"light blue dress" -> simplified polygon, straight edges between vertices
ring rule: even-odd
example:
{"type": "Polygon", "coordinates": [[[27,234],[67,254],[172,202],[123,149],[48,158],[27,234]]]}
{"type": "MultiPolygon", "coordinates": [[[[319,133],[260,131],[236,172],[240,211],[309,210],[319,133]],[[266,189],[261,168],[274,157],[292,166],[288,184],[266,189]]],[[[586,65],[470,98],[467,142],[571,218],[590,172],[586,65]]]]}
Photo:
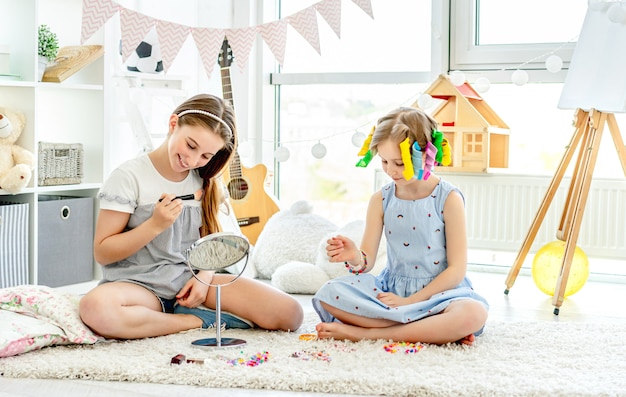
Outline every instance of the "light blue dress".
{"type": "Polygon", "coordinates": [[[489,305],[485,299],[474,291],[470,280],[466,277],[456,288],[439,293],[425,301],[398,307],[390,308],[376,298],[377,294],[383,291],[406,297],[420,291],[447,267],[445,239],[445,225],[443,221],[443,210],[445,201],[452,190],[462,194],[455,186],[441,179],[429,197],[416,200],[403,200],[395,197],[395,183],[386,184],[382,189],[384,220],[384,231],[387,242],[387,265],[378,276],[366,273],[341,277],[331,280],[321,287],[312,299],[313,306],[323,322],[338,321],[322,307],[321,301],[350,313],[370,318],[380,318],[392,320],[401,323],[409,323],[441,312],[453,301],[463,299],[473,299],[482,303],[488,309],[489,305]]]}

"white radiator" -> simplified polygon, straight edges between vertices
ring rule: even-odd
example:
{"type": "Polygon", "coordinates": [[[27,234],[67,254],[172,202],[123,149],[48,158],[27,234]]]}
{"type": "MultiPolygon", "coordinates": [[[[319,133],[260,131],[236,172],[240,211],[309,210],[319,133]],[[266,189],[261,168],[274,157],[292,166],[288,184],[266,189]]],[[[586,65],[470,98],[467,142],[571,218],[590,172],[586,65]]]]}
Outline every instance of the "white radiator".
{"type": "Polygon", "coordinates": [[[28,283],[28,271],[29,267],[28,258],[29,251],[28,242],[29,207],[28,203],[18,204],[0,203],[0,288],[20,285],[28,283]]]}
{"type": "MultiPolygon", "coordinates": [[[[487,174],[475,175],[445,174],[441,173],[442,177],[459,187],[465,196],[469,248],[499,251],[519,251],[548,188],[552,177],[530,177],[514,175],[501,175],[487,174]]],[[[626,180],[609,180],[593,179],[589,193],[577,244],[588,256],[616,259],[626,259],[626,180]]],[[[570,178],[564,178],[561,183],[534,241],[530,252],[534,252],[547,243],[555,240],[570,182],[570,178]]]]}

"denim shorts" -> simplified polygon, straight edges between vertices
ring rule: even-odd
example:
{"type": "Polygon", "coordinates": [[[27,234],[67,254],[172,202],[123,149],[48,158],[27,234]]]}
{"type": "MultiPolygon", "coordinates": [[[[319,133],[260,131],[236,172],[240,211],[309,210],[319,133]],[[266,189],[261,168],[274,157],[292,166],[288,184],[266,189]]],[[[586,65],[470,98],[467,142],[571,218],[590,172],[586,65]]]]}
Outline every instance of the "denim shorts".
{"type": "Polygon", "coordinates": [[[162,311],[166,313],[174,313],[174,307],[176,304],[176,298],[168,299],[162,298],[157,296],[160,302],[162,307],[162,311]]]}

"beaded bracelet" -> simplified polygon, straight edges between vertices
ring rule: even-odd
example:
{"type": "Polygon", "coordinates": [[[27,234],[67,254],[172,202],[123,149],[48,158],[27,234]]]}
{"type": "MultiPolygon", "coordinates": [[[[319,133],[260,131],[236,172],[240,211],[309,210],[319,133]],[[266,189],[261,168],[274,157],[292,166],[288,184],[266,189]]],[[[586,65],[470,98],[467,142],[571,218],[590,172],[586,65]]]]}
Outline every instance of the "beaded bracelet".
{"type": "Polygon", "coordinates": [[[368,264],[367,259],[367,255],[361,249],[360,253],[361,253],[363,263],[358,265],[359,266],[354,266],[350,264],[346,261],[347,262],[344,262],[346,267],[350,273],[357,275],[363,273],[367,267],[368,264]]]}

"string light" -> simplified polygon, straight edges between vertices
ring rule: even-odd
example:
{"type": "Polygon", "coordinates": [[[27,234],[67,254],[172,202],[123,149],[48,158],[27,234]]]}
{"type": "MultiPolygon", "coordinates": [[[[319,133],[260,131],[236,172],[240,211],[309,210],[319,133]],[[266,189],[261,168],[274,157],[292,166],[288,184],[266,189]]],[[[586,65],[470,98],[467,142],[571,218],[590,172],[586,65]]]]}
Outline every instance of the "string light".
{"type": "Polygon", "coordinates": [[[417,103],[418,101],[418,106],[423,109],[428,109],[432,106],[434,102],[432,96],[426,93],[422,93],[418,98],[417,103]]]}
{"type": "Polygon", "coordinates": [[[522,86],[526,84],[528,82],[529,78],[528,73],[524,70],[518,69],[513,72],[511,76],[511,80],[515,85],[522,86]]]}
{"type": "Polygon", "coordinates": [[[545,64],[547,70],[553,73],[557,73],[558,72],[562,69],[563,63],[562,59],[558,56],[554,55],[550,55],[546,60],[545,64]]]}
{"type": "Polygon", "coordinates": [[[290,152],[289,149],[283,146],[280,146],[275,150],[274,155],[275,159],[279,162],[284,162],[288,160],[290,156],[290,152]]]}
{"type": "Polygon", "coordinates": [[[366,138],[366,136],[364,133],[357,130],[352,136],[351,139],[353,146],[360,148],[363,144],[366,138]]]}
{"type": "Polygon", "coordinates": [[[621,2],[617,2],[609,7],[607,10],[607,15],[609,20],[614,23],[626,23],[626,9],[622,6],[621,2]]]}
{"type": "MultiPolygon", "coordinates": [[[[513,70],[510,81],[517,86],[524,86],[529,80],[528,72],[522,69],[526,65],[545,57],[545,69],[553,74],[562,71],[563,61],[556,53],[567,45],[577,40],[579,36],[575,36],[555,49],[531,59],[515,67],[501,69],[502,71],[513,70]]],[[[589,9],[596,12],[606,12],[608,19],[614,23],[626,24],[626,1],[618,0],[589,0],[588,5],[589,9]]],[[[311,149],[311,154],[317,159],[325,158],[327,151],[326,146],[321,143],[322,140],[345,134],[346,131],[315,139],[294,141],[299,142],[314,141],[318,142],[311,149]]],[[[351,137],[352,144],[356,147],[361,147],[367,135],[357,129],[367,126],[371,127],[375,122],[375,120],[356,128],[351,137]]],[[[281,142],[274,153],[275,159],[280,162],[288,161],[290,155],[289,149],[283,145],[291,142],[281,142]]],[[[426,110],[433,106],[434,102],[433,97],[426,93],[419,93],[416,100],[419,107],[426,110]]],[[[487,77],[478,77],[473,84],[477,92],[484,93],[489,90],[491,83],[487,77]]],[[[449,74],[450,81],[456,86],[462,86],[466,80],[465,72],[452,70],[449,74]]],[[[414,101],[408,101],[408,103],[414,103],[414,101]]]]}
{"type": "Polygon", "coordinates": [[[324,145],[320,142],[319,142],[313,146],[311,150],[312,155],[317,159],[321,159],[325,157],[327,152],[326,146],[324,145]]]}
{"type": "Polygon", "coordinates": [[[459,71],[453,71],[449,73],[450,81],[456,86],[461,86],[465,83],[466,79],[465,75],[463,72],[459,71]]]}
{"type": "Polygon", "coordinates": [[[491,84],[488,78],[484,77],[480,77],[474,82],[473,87],[480,93],[484,93],[488,91],[490,87],[491,84]]]}

